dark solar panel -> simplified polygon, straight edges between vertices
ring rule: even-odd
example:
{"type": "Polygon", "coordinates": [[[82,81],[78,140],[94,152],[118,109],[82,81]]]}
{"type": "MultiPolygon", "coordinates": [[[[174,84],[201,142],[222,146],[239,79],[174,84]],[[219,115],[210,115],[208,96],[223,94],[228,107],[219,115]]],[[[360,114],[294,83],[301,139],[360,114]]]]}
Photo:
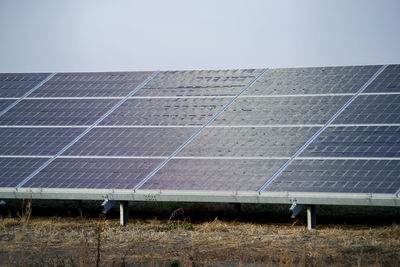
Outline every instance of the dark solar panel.
{"type": "Polygon", "coordinates": [[[223,191],[255,191],[265,182],[265,178],[273,174],[284,162],[284,160],[246,160],[214,159],[172,159],[169,163],[152,177],[148,182],[143,185],[140,189],[182,190],[200,190],[223,191]]]}
{"type": "Polygon", "coordinates": [[[39,167],[48,159],[38,158],[0,158],[0,170],[1,168],[0,177],[0,187],[16,187],[22,180],[39,167]]]}
{"type": "Polygon", "coordinates": [[[123,97],[129,94],[133,90],[142,82],[152,74],[152,72],[105,72],[103,73],[57,73],[57,75],[30,95],[33,97],[123,97]]]}
{"type": "Polygon", "coordinates": [[[400,123],[400,95],[361,95],[356,98],[354,102],[344,110],[344,112],[333,122],[338,124],[365,123],[400,123]]]}
{"type": "Polygon", "coordinates": [[[246,92],[245,95],[277,95],[281,94],[285,95],[290,94],[310,94],[333,93],[355,93],[358,89],[362,87],[365,82],[378,70],[380,66],[351,66],[349,67],[332,67],[310,68],[275,69],[271,69],[246,92]]]}
{"type": "Polygon", "coordinates": [[[203,99],[192,99],[178,98],[176,99],[129,99],[119,108],[104,120],[100,125],[198,125],[200,126],[206,123],[209,119],[213,117],[215,113],[223,107],[223,105],[229,102],[231,98],[203,99]]]}
{"type": "Polygon", "coordinates": [[[240,157],[263,157],[290,156],[315,133],[319,129],[316,127],[300,127],[292,128],[288,127],[264,128],[207,128],[186,147],[177,156],[217,156],[240,157]]]}
{"type": "Polygon", "coordinates": [[[214,124],[219,125],[265,125],[288,124],[323,124],[351,97],[347,96],[335,96],[313,97],[302,97],[263,98],[240,98],[219,117],[216,120],[214,124]]]}
{"type": "Polygon", "coordinates": [[[48,73],[0,73],[0,97],[20,97],[33,88],[43,80],[50,74],[48,73]]]}
{"type": "Polygon", "coordinates": [[[261,70],[249,69],[245,69],[243,70],[238,70],[194,71],[170,71],[160,72],[155,79],[154,79],[138,92],[137,96],[218,96],[229,95],[234,96],[257,76],[261,70]]]}
{"type": "Polygon", "coordinates": [[[2,111],[14,102],[14,100],[1,100],[0,98],[0,112],[2,111]]]}
{"type": "Polygon", "coordinates": [[[90,159],[82,158],[78,159],[74,158],[58,158],[42,171],[26,183],[23,187],[42,188],[78,188],[101,189],[131,189],[162,161],[155,159],[90,159]]]}
{"type": "Polygon", "coordinates": [[[371,84],[371,85],[366,88],[365,92],[400,92],[400,65],[389,65],[371,84]]]}
{"type": "Polygon", "coordinates": [[[0,155],[54,155],[81,133],[84,131],[84,128],[0,128],[0,155]]]}
{"type": "Polygon", "coordinates": [[[98,119],[112,107],[116,104],[118,100],[56,100],[24,100],[0,117],[0,125],[89,125],[93,123],[98,119]]]}
{"type": "Polygon", "coordinates": [[[400,187],[400,160],[295,160],[286,170],[265,189],[265,191],[284,192],[323,192],[364,193],[395,193],[400,187]]]}
{"type": "Polygon", "coordinates": [[[86,135],[73,146],[64,153],[64,155],[85,155],[108,156],[168,156],[173,152],[198,129],[195,128],[95,128],[86,135]]]}
{"type": "Polygon", "coordinates": [[[344,127],[329,127],[299,156],[313,156],[336,157],[400,157],[400,127],[390,127],[382,126],[357,127],[348,126],[344,127]]]}

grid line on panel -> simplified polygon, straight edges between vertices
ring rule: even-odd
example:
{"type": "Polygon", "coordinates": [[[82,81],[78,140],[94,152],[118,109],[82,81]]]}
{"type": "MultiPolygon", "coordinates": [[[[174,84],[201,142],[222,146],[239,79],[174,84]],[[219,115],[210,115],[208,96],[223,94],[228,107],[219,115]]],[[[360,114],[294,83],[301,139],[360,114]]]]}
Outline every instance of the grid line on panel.
{"type": "Polygon", "coordinates": [[[294,153],[292,157],[288,160],[256,191],[259,193],[262,191],[272,183],[288,166],[318,137],[343,111],[362,93],[380,74],[386,69],[388,65],[384,65],[349,99],[323,126],[294,153]]]}
{"type": "Polygon", "coordinates": [[[48,76],[43,80],[37,84],[37,85],[27,92],[21,97],[19,98],[14,102],[7,107],[2,111],[0,113],[0,117],[15,106],[24,99],[26,98],[36,90],[52,78],[58,73],[54,72],[48,76]]]}
{"type": "Polygon", "coordinates": [[[199,129],[177,149],[165,160],[150,173],[139,183],[135,186],[133,190],[135,191],[139,189],[150,179],[174,157],[181,151],[209,125],[219,116],[230,106],[244,93],[255,83],[269,70],[267,69],[262,69],[264,70],[260,73],[234,97],[231,100],[231,101],[226,104],[206,123],[199,129]]]}
{"type": "Polygon", "coordinates": [[[64,152],[78,141],[100,123],[108,116],[124,103],[129,97],[133,95],[139,90],[143,87],[155,77],[159,74],[159,70],[151,75],[144,81],[139,85],[124,98],[121,100],[116,104],[108,111],[104,114],[98,119],[88,128],[68,144],[59,151],[58,153],[48,160],[16,186],[16,188],[20,188],[21,187],[51,163],[58,157],[64,153],[64,152]]]}

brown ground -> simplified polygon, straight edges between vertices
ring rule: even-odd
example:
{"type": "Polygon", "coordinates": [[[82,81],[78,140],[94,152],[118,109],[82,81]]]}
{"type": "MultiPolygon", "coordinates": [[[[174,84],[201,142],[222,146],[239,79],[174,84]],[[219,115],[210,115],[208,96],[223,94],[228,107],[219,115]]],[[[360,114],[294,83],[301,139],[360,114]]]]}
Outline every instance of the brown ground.
{"type": "Polygon", "coordinates": [[[400,225],[385,222],[372,224],[319,224],[317,230],[307,230],[300,220],[274,223],[239,220],[226,219],[192,222],[183,214],[183,210],[172,208],[176,211],[170,213],[170,218],[149,218],[131,219],[128,226],[120,228],[117,216],[109,218],[92,218],[60,216],[55,217],[30,217],[30,210],[14,215],[13,212],[0,218],[0,261],[2,265],[21,266],[97,266],[145,266],[325,266],[398,266],[400,262],[400,225]]]}

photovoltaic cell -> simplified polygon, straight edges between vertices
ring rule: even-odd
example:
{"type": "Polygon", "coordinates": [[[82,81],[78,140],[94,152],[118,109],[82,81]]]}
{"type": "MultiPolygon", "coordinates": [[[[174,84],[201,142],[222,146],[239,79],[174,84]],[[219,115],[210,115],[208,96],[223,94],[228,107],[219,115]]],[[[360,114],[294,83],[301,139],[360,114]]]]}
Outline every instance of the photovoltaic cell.
{"type": "Polygon", "coordinates": [[[389,65],[371,84],[371,85],[366,88],[365,92],[400,92],[400,65],[389,65]]]}
{"type": "Polygon", "coordinates": [[[85,130],[82,128],[0,128],[0,155],[54,155],[76,137],[85,130]]]}
{"type": "Polygon", "coordinates": [[[152,74],[152,72],[98,72],[96,73],[58,73],[53,78],[31,94],[31,97],[123,97],[129,94],[133,90],[142,82],[152,74]]]}
{"type": "Polygon", "coordinates": [[[42,171],[26,183],[23,187],[28,188],[76,188],[99,189],[131,189],[147,175],[152,170],[162,161],[155,159],[94,159],[58,158],[42,171]]]}
{"type": "Polygon", "coordinates": [[[178,98],[176,99],[129,99],[120,107],[104,120],[100,125],[196,125],[200,126],[204,124],[227,103],[230,101],[230,98],[204,99],[192,99],[178,98]]]}
{"type": "Polygon", "coordinates": [[[0,125],[89,125],[93,123],[117,103],[118,100],[67,100],[24,100],[0,117],[0,125]]]}
{"type": "Polygon", "coordinates": [[[237,94],[259,74],[262,70],[250,69],[245,69],[243,70],[215,70],[203,71],[169,71],[161,72],[149,83],[137,93],[137,96],[227,96],[225,95],[233,96],[237,94]]]}
{"type": "Polygon", "coordinates": [[[195,128],[95,128],[64,153],[64,155],[76,155],[115,156],[168,156],[173,152],[198,129],[195,128]]]}
{"type": "Polygon", "coordinates": [[[0,98],[0,112],[2,111],[14,102],[14,100],[1,100],[0,98]]]}
{"type": "Polygon", "coordinates": [[[36,169],[42,165],[47,159],[39,158],[0,158],[0,167],[1,171],[0,174],[0,187],[14,187],[17,185],[26,177],[36,169]]]}
{"type": "Polygon", "coordinates": [[[43,80],[50,74],[48,73],[0,73],[0,97],[20,97],[33,88],[43,80]]]}
{"type": "Polygon", "coordinates": [[[313,142],[309,146],[300,156],[341,157],[400,157],[400,127],[389,127],[383,126],[375,127],[355,127],[348,126],[344,127],[329,127],[313,142]]]}
{"type": "Polygon", "coordinates": [[[186,147],[177,156],[214,156],[237,157],[265,157],[284,156],[289,157],[319,129],[315,127],[309,127],[283,128],[279,127],[273,128],[244,128],[235,127],[231,128],[207,128],[186,147]]]}
{"type": "Polygon", "coordinates": [[[265,125],[288,124],[323,124],[351,97],[347,96],[302,97],[270,98],[266,97],[258,98],[240,98],[221,115],[214,122],[215,125],[265,125]]]}
{"type": "Polygon", "coordinates": [[[361,95],[356,98],[354,102],[349,105],[344,111],[333,123],[339,124],[358,123],[400,123],[400,95],[361,95]]]}
{"type": "Polygon", "coordinates": [[[380,66],[350,66],[346,67],[330,67],[306,68],[271,69],[248,90],[244,95],[273,95],[302,94],[340,93],[354,93],[365,84],[372,75],[378,70],[380,66]]]}
{"type": "Polygon", "coordinates": [[[275,192],[328,192],[351,193],[395,193],[400,187],[400,161],[396,160],[296,160],[264,190],[266,191],[275,192]]]}
{"type": "Polygon", "coordinates": [[[200,190],[223,191],[256,191],[265,181],[267,177],[273,174],[284,162],[284,160],[244,160],[212,159],[173,159],[139,189],[181,190],[200,190]]]}

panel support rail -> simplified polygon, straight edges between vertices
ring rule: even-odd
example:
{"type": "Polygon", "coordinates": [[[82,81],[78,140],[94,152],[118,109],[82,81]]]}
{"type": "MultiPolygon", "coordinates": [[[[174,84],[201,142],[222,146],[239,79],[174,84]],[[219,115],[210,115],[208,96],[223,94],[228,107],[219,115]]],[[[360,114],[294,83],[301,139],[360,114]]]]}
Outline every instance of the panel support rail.
{"type": "Polygon", "coordinates": [[[151,172],[140,182],[135,186],[133,190],[135,191],[139,189],[152,177],[162,168],[174,157],[184,148],[195,138],[209,125],[217,118],[230,106],[245,92],[265,74],[268,70],[269,69],[262,69],[264,70],[260,73],[246,86],[233,98],[226,104],[205,124],[199,129],[190,137],[177,149],[165,160],[161,163],[151,172]]]}
{"type": "Polygon", "coordinates": [[[18,99],[7,107],[2,111],[0,113],[0,117],[15,106],[24,99],[26,98],[32,93],[48,81],[52,78],[58,73],[54,72],[48,76],[34,87],[23,95],[23,96],[18,99]]]}
{"type": "Polygon", "coordinates": [[[384,65],[355,93],[329,120],[325,124],[298,149],[289,160],[287,160],[268,180],[256,191],[259,193],[263,191],[267,187],[294,161],[319,135],[347,108],[378,76],[385,70],[388,65],[384,65]]]}
{"type": "Polygon", "coordinates": [[[99,124],[113,112],[128,100],[129,96],[130,97],[152,80],[152,79],[158,75],[159,71],[157,71],[150,76],[144,81],[139,85],[125,97],[116,104],[89,127],[73,140],[59,151],[58,153],[48,160],[33,172],[21,182],[16,186],[16,188],[20,188],[36,175],[50,164],[58,157],[61,155],[68,149],[77,142],[88,133],[96,126],[99,124]]]}

